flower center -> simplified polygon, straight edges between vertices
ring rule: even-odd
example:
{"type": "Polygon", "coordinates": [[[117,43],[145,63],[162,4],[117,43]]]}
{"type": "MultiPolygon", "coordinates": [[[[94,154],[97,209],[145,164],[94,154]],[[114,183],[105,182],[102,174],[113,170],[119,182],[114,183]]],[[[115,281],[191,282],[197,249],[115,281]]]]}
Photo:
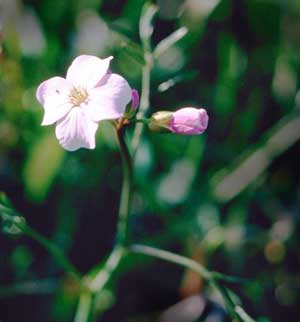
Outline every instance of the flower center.
{"type": "Polygon", "coordinates": [[[85,88],[79,87],[73,87],[69,95],[70,101],[74,106],[79,106],[80,104],[85,102],[88,96],[88,94],[85,88]]]}

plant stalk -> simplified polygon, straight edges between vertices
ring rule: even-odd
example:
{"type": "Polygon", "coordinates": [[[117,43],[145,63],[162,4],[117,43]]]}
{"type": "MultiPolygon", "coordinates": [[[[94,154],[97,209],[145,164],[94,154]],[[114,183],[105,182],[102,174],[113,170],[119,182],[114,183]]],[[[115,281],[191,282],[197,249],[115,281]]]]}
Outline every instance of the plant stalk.
{"type": "Polygon", "coordinates": [[[228,311],[231,316],[238,321],[251,322],[255,322],[239,305],[235,304],[227,288],[219,283],[218,279],[220,280],[223,275],[226,279],[226,275],[211,271],[208,270],[203,266],[197,262],[189,258],[167,251],[144,245],[135,244],[130,246],[129,251],[153,257],[167,261],[176,264],[194,271],[198,273],[214,287],[221,295],[224,301],[228,311]]]}
{"type": "MultiPolygon", "coordinates": [[[[147,111],[148,111],[150,104],[150,94],[151,76],[151,72],[153,64],[153,58],[151,53],[146,51],[144,55],[145,59],[145,65],[143,66],[142,73],[142,77],[141,98],[140,103],[139,110],[137,114],[137,118],[140,119],[144,118],[147,111]]],[[[131,146],[133,155],[135,155],[137,149],[143,132],[144,127],[144,123],[137,123],[135,127],[134,132],[131,143],[131,146]]]]}
{"type": "Polygon", "coordinates": [[[130,207],[132,184],[133,170],[131,157],[125,141],[125,128],[116,126],[116,134],[119,145],[122,162],[123,176],[119,209],[116,237],[116,243],[114,248],[105,263],[103,268],[99,270],[95,277],[89,282],[89,289],[93,292],[100,292],[105,286],[112,276],[126,252],[125,248],[127,244],[128,226],[128,219],[130,207]]]}
{"type": "Polygon", "coordinates": [[[116,133],[119,145],[122,162],[123,176],[123,181],[122,185],[120,202],[116,238],[116,243],[117,247],[121,247],[126,246],[127,242],[128,226],[128,218],[130,209],[131,197],[132,184],[133,170],[132,160],[125,140],[125,131],[123,127],[119,129],[116,129],[116,133]]]}
{"type": "MultiPolygon", "coordinates": [[[[74,277],[77,281],[81,281],[81,275],[80,273],[63,253],[60,248],[49,239],[40,234],[39,232],[32,228],[27,224],[23,218],[18,215],[16,215],[14,210],[9,209],[5,207],[6,212],[8,212],[11,214],[5,216],[5,220],[10,220],[12,224],[18,228],[21,232],[37,242],[42,246],[50,253],[60,266],[64,269],[66,273],[68,273],[74,277]],[[19,220],[22,218],[24,220],[19,220]]],[[[2,206],[0,210],[5,209],[2,206]]]]}
{"type": "Polygon", "coordinates": [[[80,296],[78,305],[74,320],[74,322],[88,322],[89,320],[92,302],[92,294],[89,292],[83,292],[80,296]]]}

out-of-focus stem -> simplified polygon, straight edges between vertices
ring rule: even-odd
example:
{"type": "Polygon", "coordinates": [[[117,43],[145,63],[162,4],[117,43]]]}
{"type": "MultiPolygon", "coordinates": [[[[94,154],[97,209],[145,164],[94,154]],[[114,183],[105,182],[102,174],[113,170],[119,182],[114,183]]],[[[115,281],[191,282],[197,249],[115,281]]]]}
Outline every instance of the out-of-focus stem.
{"type": "Polygon", "coordinates": [[[144,125],[148,125],[150,123],[150,119],[142,118],[144,119],[140,118],[138,119],[134,119],[130,121],[132,122],[139,123],[143,123],[144,125]]]}
{"type": "MultiPolygon", "coordinates": [[[[151,77],[151,73],[153,62],[153,58],[151,53],[146,51],[144,55],[145,59],[145,65],[143,66],[142,73],[142,78],[141,97],[139,110],[136,117],[142,119],[145,115],[150,105],[150,89],[151,77]]],[[[143,131],[144,125],[143,123],[137,123],[135,127],[131,145],[133,155],[134,155],[136,151],[140,141],[141,136],[143,131]]]]}
{"type": "Polygon", "coordinates": [[[61,251],[59,247],[51,241],[27,225],[24,228],[23,232],[28,236],[40,243],[56,260],[65,270],[66,272],[72,274],[70,275],[74,276],[79,282],[81,278],[80,274],[81,275],[77,270],[61,251]]]}
{"type": "Polygon", "coordinates": [[[125,253],[125,249],[124,248],[120,246],[116,246],[110,254],[104,265],[104,266],[96,275],[89,284],[89,289],[93,292],[101,292],[102,290],[110,279],[118,266],[122,258],[125,253]]]}
{"type": "Polygon", "coordinates": [[[203,266],[193,260],[183,256],[164,250],[148,246],[138,244],[134,244],[129,248],[131,252],[139,253],[164,260],[170,262],[177,264],[181,266],[186,267],[200,274],[204,278],[208,280],[212,277],[212,273],[209,271],[203,266]]]}
{"type": "MultiPolygon", "coordinates": [[[[150,105],[150,96],[151,76],[151,72],[153,65],[154,58],[151,46],[151,38],[153,31],[152,21],[154,17],[158,10],[157,6],[151,3],[146,2],[142,10],[142,13],[139,25],[139,32],[141,40],[144,58],[144,65],[142,69],[141,99],[140,102],[139,110],[137,114],[137,118],[143,119],[150,105]]],[[[134,158],[134,156],[138,147],[143,130],[145,124],[141,123],[137,123],[135,127],[134,132],[132,139],[131,146],[132,154],[134,158]]]]}
{"type": "Polygon", "coordinates": [[[143,245],[135,244],[129,247],[129,251],[161,259],[184,267],[194,271],[198,273],[205,279],[219,292],[223,299],[226,305],[228,311],[232,317],[238,321],[249,322],[256,322],[238,305],[236,305],[229,293],[228,289],[218,282],[223,279],[226,280],[226,276],[220,273],[207,270],[206,268],[197,262],[191,259],[168,251],[155,248],[143,245]]]}
{"type": "Polygon", "coordinates": [[[118,247],[125,246],[127,241],[128,219],[130,207],[131,197],[133,170],[131,157],[127,145],[125,141],[125,137],[124,128],[116,129],[116,132],[118,140],[122,162],[123,176],[123,180],[120,200],[118,220],[116,238],[116,242],[118,247]]]}
{"type": "Polygon", "coordinates": [[[119,145],[122,162],[123,176],[123,181],[122,185],[119,209],[118,218],[116,237],[116,244],[113,250],[106,261],[103,267],[89,283],[89,288],[94,292],[100,292],[105,286],[118,266],[122,258],[125,253],[125,249],[127,242],[128,220],[129,213],[130,207],[132,184],[132,162],[131,158],[125,139],[124,132],[124,128],[116,126],[116,133],[119,145]]]}
{"type": "Polygon", "coordinates": [[[74,320],[74,322],[88,322],[90,314],[92,302],[92,294],[89,292],[83,292],[80,296],[78,305],[74,320]]]}
{"type": "Polygon", "coordinates": [[[29,226],[25,221],[19,219],[23,218],[15,214],[14,210],[9,209],[5,207],[1,206],[0,209],[0,213],[2,209],[2,211],[10,213],[10,215],[6,215],[5,218],[6,221],[10,220],[12,224],[18,228],[21,232],[31,238],[37,242],[47,250],[53,257],[57,262],[65,271],[73,276],[77,281],[81,281],[81,275],[78,271],[74,266],[63,253],[59,247],[50,240],[42,235],[37,231],[29,226]]]}

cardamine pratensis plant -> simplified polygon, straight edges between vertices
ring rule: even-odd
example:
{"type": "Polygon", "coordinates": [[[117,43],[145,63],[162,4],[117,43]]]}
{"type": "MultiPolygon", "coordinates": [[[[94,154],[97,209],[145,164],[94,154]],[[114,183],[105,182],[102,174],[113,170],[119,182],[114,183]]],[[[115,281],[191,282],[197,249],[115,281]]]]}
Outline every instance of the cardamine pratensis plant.
{"type": "Polygon", "coordinates": [[[133,158],[140,141],[144,125],[148,127],[150,132],[169,133],[173,135],[200,135],[208,128],[208,114],[204,108],[184,107],[175,111],[160,111],[147,118],[150,110],[150,89],[151,73],[158,51],[162,52],[186,34],[187,30],[183,28],[171,35],[152,50],[150,42],[153,31],[152,20],[158,10],[155,5],[146,5],[142,13],[140,35],[144,52],[144,64],[142,75],[141,98],[136,90],[131,88],[125,78],[113,72],[108,68],[113,57],[103,59],[88,55],[82,55],[74,59],[67,71],[65,78],[57,76],[40,83],[36,93],[37,99],[44,108],[43,126],[55,124],[55,134],[61,146],[68,151],[75,151],[81,148],[96,149],[95,133],[103,120],[110,120],[115,129],[122,159],[123,173],[123,182],[120,199],[119,214],[115,246],[103,264],[91,269],[93,273],[82,276],[56,245],[30,227],[14,213],[11,209],[1,206],[1,211],[6,213],[3,220],[15,229],[19,230],[38,241],[52,254],[66,271],[74,276],[80,287],[78,306],[74,318],[74,322],[86,322],[91,321],[95,295],[100,294],[118,269],[121,261],[129,253],[138,253],[174,263],[190,269],[198,273],[219,292],[222,297],[230,315],[236,321],[254,322],[254,321],[243,309],[224,283],[237,282],[238,278],[225,275],[208,269],[192,259],[164,250],[140,244],[131,244],[127,236],[134,167],[133,158]],[[135,127],[130,149],[125,139],[125,132],[130,125],[135,127]]]}

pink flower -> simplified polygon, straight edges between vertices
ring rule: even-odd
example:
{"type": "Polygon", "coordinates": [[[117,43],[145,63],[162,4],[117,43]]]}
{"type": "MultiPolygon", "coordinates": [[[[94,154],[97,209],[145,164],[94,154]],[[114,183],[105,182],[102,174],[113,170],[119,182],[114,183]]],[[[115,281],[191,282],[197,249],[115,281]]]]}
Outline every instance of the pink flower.
{"type": "Polygon", "coordinates": [[[66,78],[58,77],[53,77],[41,83],[37,90],[36,95],[39,102],[43,105],[45,114],[41,125],[50,125],[56,123],[56,136],[63,148],[70,151],[74,151],[82,147],[90,149],[95,149],[95,135],[100,121],[105,120],[117,119],[123,116],[126,106],[132,100],[132,92],[130,86],[124,78],[116,74],[112,74],[108,72],[109,65],[112,57],[101,59],[95,56],[81,55],[74,59],[67,72],[66,78]]]}
{"type": "Polygon", "coordinates": [[[185,135],[190,135],[199,134],[203,133],[206,129],[208,124],[208,120],[209,118],[205,109],[201,108],[199,109],[191,107],[186,107],[176,111],[173,113],[168,125],[168,128],[174,133],[185,135]]]}

